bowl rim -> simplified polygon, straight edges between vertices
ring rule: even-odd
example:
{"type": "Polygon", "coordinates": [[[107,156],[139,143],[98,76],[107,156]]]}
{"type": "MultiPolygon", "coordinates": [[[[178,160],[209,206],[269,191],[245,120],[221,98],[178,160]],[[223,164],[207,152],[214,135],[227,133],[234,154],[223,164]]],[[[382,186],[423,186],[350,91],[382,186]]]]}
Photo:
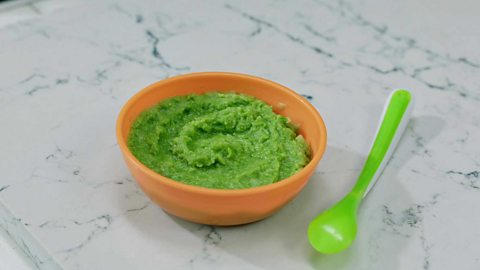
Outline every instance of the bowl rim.
{"type": "Polygon", "coordinates": [[[298,179],[306,177],[309,172],[314,170],[324,153],[326,148],[327,134],[326,128],[323,120],[319,113],[312,104],[299,94],[288,88],[282,85],[267,79],[250,75],[240,73],[212,71],[213,72],[197,72],[179,75],[158,81],[147,86],[133,95],[123,106],[117,118],[116,125],[116,135],[118,144],[125,157],[134,163],[139,168],[153,179],[171,187],[194,193],[209,195],[224,196],[241,196],[262,193],[283,187],[298,179]],[[138,160],[131,152],[127,145],[127,138],[123,139],[122,132],[123,123],[127,112],[135,103],[147,93],[162,86],[164,84],[177,80],[186,80],[197,77],[214,77],[217,76],[235,77],[243,79],[261,81],[268,84],[281,91],[283,91],[297,99],[314,115],[316,123],[320,130],[321,135],[319,144],[316,150],[316,154],[304,168],[289,177],[278,181],[274,183],[256,187],[240,189],[220,189],[210,188],[186,184],[169,178],[158,173],[149,168],[138,160]]]}

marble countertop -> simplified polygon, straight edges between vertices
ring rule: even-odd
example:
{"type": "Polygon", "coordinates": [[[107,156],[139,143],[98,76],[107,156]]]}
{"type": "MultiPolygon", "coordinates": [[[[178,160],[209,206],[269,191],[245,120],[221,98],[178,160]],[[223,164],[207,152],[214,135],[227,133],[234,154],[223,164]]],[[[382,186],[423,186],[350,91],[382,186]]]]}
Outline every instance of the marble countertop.
{"type": "Polygon", "coordinates": [[[480,2],[472,0],[457,2],[444,0],[436,2],[380,0],[346,1],[213,1],[51,1],[47,0],[0,12],[0,32],[0,227],[37,269],[396,269],[480,269],[480,61],[480,2]],[[183,73],[214,70],[242,72],[267,78],[283,84],[308,97],[324,117],[329,135],[327,151],[309,185],[294,201],[270,218],[250,225],[222,228],[193,224],[166,214],[143,194],[124,165],[115,139],[115,119],[123,103],[142,87],[161,79],[183,73]],[[306,240],[306,230],[309,220],[335,202],[351,188],[366,155],[386,97],[395,88],[409,88],[417,99],[411,122],[391,161],[359,212],[359,234],[352,248],[340,254],[327,256],[315,253],[306,240]]]}

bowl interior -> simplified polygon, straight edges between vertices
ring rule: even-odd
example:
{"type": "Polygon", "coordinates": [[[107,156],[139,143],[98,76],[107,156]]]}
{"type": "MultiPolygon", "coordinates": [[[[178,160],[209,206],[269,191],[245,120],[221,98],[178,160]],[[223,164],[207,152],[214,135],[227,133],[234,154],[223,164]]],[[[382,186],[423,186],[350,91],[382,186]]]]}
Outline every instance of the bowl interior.
{"type": "Polygon", "coordinates": [[[158,82],[147,87],[138,93],[127,102],[119,117],[120,132],[119,136],[122,144],[126,148],[126,143],[131,126],[141,112],[155,105],[164,99],[193,93],[200,94],[213,91],[222,92],[232,92],[242,93],[253,96],[262,100],[271,105],[276,113],[286,116],[295,124],[299,126],[299,132],[305,139],[310,146],[312,154],[312,160],[319,158],[323,153],[326,142],[326,133],[323,121],[318,113],[312,105],[305,99],[288,88],[267,80],[247,75],[231,73],[210,72],[208,73],[196,73],[174,77],[169,79],[158,82]]]}

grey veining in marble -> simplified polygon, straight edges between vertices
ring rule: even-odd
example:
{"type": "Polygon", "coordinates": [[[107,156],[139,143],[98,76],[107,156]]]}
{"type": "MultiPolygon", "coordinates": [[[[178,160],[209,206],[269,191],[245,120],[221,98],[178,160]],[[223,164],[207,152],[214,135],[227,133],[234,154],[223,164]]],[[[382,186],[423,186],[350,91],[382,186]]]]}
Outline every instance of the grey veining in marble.
{"type": "MultiPolygon", "coordinates": [[[[19,238],[31,239],[39,254],[52,258],[64,269],[438,269],[480,269],[480,151],[480,30],[479,3],[472,0],[458,2],[442,0],[436,2],[379,0],[345,1],[308,0],[294,1],[84,1],[60,2],[47,0],[34,4],[36,12],[16,21],[6,20],[0,27],[0,199],[14,219],[23,221],[12,227],[2,217],[0,225],[10,231],[20,231],[19,238]],[[213,70],[242,72],[267,78],[288,86],[307,98],[324,117],[329,134],[327,151],[309,185],[295,200],[275,215],[263,221],[244,226],[220,228],[189,223],[164,213],[141,192],[122,161],[115,137],[115,119],[123,103],[143,86],[170,76],[191,72],[213,70]],[[338,255],[326,256],[315,253],[308,243],[306,233],[308,222],[347,192],[354,182],[367,152],[386,97],[394,88],[408,88],[415,94],[416,105],[411,122],[392,159],[376,186],[366,199],[359,214],[360,225],[358,238],[350,249],[338,255]]],[[[4,11],[14,17],[16,10],[4,11]]]]}
{"type": "MultiPolygon", "coordinates": [[[[5,240],[16,249],[18,249],[20,255],[24,255],[17,258],[24,262],[21,267],[43,270],[44,269],[54,270],[61,269],[49,253],[48,254],[45,250],[29,232],[24,228],[30,224],[26,223],[22,223],[22,219],[14,217],[11,212],[0,203],[0,236],[6,235],[0,239],[5,240]]],[[[18,263],[14,266],[9,263],[6,257],[2,255],[2,259],[0,262],[0,269],[12,269],[8,267],[19,267],[18,263]]],[[[0,191],[5,190],[4,186],[0,191]]],[[[11,257],[14,254],[10,254],[11,257]]]]}

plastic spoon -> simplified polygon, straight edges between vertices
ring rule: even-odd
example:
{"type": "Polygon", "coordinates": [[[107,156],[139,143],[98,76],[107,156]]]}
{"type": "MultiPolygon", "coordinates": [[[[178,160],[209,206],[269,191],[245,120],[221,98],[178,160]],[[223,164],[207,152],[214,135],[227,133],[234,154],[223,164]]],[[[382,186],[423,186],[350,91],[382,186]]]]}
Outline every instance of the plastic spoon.
{"type": "Polygon", "coordinates": [[[329,254],[337,253],[349,247],[355,238],[357,231],[357,210],[361,201],[370,190],[377,180],[395,148],[408,122],[413,103],[412,95],[407,90],[397,90],[392,92],[384,108],[383,114],[374,140],[367,159],[355,185],[351,191],[339,202],[331,208],[319,215],[309,224],[308,231],[308,237],[311,244],[318,252],[329,254]]]}

